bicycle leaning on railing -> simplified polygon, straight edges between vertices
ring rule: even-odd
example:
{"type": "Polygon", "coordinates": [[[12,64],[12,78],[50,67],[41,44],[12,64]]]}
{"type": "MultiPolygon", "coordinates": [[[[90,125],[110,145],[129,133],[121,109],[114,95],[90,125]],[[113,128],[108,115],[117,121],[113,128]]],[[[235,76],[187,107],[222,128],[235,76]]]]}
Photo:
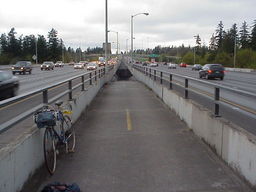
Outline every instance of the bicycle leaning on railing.
{"type": "Polygon", "coordinates": [[[72,110],[64,110],[61,106],[63,103],[63,101],[57,101],[55,104],[55,108],[50,105],[46,105],[41,109],[34,114],[34,119],[36,123],[38,128],[45,128],[43,140],[44,158],[46,167],[50,174],[52,174],[56,171],[57,155],[61,147],[65,146],[65,153],[74,152],[75,144],[76,140],[74,126],[73,128],[70,115],[72,114],[72,110]],[[59,130],[56,128],[59,127],[59,130]]]}

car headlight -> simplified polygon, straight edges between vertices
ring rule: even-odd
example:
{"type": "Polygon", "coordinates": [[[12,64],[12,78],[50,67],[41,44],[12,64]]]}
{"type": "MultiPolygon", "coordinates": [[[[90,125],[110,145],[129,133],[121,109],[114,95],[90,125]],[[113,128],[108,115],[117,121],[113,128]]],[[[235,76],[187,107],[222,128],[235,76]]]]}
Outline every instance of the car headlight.
{"type": "Polygon", "coordinates": [[[48,67],[49,67],[49,65],[45,66],[48,67]]]}
{"type": "Polygon", "coordinates": [[[43,65],[40,66],[43,67],[43,65]]]}
{"type": "Polygon", "coordinates": [[[13,70],[14,70],[14,67],[10,68],[13,70]]]}
{"type": "Polygon", "coordinates": [[[23,67],[21,67],[21,70],[23,70],[23,67]]]}

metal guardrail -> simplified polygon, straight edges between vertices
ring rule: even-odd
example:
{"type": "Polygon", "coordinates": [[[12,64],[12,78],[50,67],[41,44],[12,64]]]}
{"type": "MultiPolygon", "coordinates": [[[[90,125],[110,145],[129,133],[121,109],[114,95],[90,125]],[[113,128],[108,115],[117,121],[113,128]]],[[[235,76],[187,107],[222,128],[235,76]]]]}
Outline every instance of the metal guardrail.
{"type": "MultiPolygon", "coordinates": [[[[150,67],[133,64],[133,68],[136,69],[155,81],[159,80],[160,85],[164,83],[162,82],[167,82],[169,85],[169,89],[173,89],[173,83],[177,86],[182,87],[184,90],[184,98],[188,100],[189,91],[191,91],[197,94],[203,95],[206,96],[206,94],[195,90],[189,87],[189,82],[192,81],[197,82],[204,85],[210,86],[214,88],[214,93],[212,97],[211,97],[214,102],[214,114],[216,117],[220,117],[220,110],[219,106],[220,102],[227,103],[227,104],[236,106],[241,105],[233,102],[226,99],[221,100],[220,93],[221,90],[224,90],[235,93],[254,98],[256,101],[256,94],[249,92],[232,88],[226,86],[220,85],[214,83],[208,82],[202,80],[187,76],[183,76],[178,74],[173,73],[157,69],[154,69],[150,67]],[[177,77],[182,79],[184,80],[183,84],[175,83],[173,79],[173,77],[177,77]]],[[[253,109],[248,109],[247,112],[251,113],[255,115],[256,115],[256,111],[253,109]]],[[[209,93],[207,96],[209,97],[209,93]]]]}
{"type": "Polygon", "coordinates": [[[11,98],[1,101],[0,102],[0,108],[2,108],[12,104],[14,104],[20,101],[24,100],[29,97],[42,94],[42,104],[40,104],[7,121],[0,125],[0,133],[1,133],[9,129],[13,126],[29,117],[30,116],[36,111],[43,107],[45,104],[52,103],[56,101],[62,97],[66,95],[68,95],[68,99],[71,100],[73,99],[73,91],[80,87],[81,87],[81,91],[85,91],[85,83],[89,82],[90,87],[91,86],[93,85],[93,81],[96,82],[98,78],[99,79],[105,76],[107,72],[111,70],[115,67],[113,65],[103,68],[81,74],[63,81],[36,90],[11,98]],[[64,84],[68,82],[68,89],[63,92],[57,95],[50,99],[49,100],[49,96],[48,91],[51,89],[59,86],[64,84]],[[72,87],[72,81],[73,81],[80,78],[81,82],[72,87]]]}

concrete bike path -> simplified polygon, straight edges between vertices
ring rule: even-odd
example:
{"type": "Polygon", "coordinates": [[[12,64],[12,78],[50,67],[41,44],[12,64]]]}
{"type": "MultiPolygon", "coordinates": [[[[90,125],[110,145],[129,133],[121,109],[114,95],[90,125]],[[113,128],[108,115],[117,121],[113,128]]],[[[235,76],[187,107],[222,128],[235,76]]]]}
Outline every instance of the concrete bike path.
{"type": "Polygon", "coordinates": [[[97,96],[85,114],[84,113],[75,125],[77,137],[77,145],[75,154],[65,154],[58,158],[56,173],[52,176],[48,176],[42,183],[40,188],[48,183],[56,181],[67,183],[71,183],[76,182],[81,188],[83,192],[172,192],[235,192],[250,191],[244,183],[221,161],[215,155],[205,144],[188,129],[186,125],[155,96],[152,91],[148,89],[143,85],[136,81],[116,81],[106,86],[97,96]]]}

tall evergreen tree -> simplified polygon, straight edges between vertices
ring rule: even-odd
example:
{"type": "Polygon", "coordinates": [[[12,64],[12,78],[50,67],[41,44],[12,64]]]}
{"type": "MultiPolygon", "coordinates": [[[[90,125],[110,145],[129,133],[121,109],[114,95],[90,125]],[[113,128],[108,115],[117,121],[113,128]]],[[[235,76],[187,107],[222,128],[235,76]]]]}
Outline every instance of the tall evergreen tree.
{"type": "Polygon", "coordinates": [[[15,28],[11,28],[10,32],[9,32],[7,37],[8,47],[7,49],[9,53],[10,54],[16,57],[17,56],[19,56],[21,52],[21,45],[19,41],[17,40],[15,34],[16,36],[15,28]]]}
{"type": "Polygon", "coordinates": [[[224,29],[224,25],[223,24],[221,20],[217,27],[216,32],[215,39],[216,37],[216,44],[218,48],[218,50],[221,50],[223,45],[223,38],[225,33],[224,29]]]}
{"type": "Polygon", "coordinates": [[[45,61],[49,59],[48,56],[47,42],[44,36],[43,35],[39,35],[37,39],[37,43],[38,57],[38,61],[41,62],[45,61]]]}
{"type": "Polygon", "coordinates": [[[250,37],[248,29],[249,28],[246,22],[244,21],[242,24],[242,25],[239,32],[240,38],[239,36],[240,42],[241,48],[243,48],[244,49],[249,47],[250,39],[250,37]]]}
{"type": "Polygon", "coordinates": [[[0,41],[0,46],[2,55],[3,54],[8,52],[8,45],[7,38],[6,34],[1,34],[0,41]]]}
{"type": "Polygon", "coordinates": [[[256,21],[255,19],[253,24],[251,33],[250,46],[253,50],[256,50],[256,21]]]}
{"type": "Polygon", "coordinates": [[[213,34],[212,33],[212,37],[210,39],[209,45],[209,49],[210,51],[214,51],[217,50],[218,47],[217,42],[216,36],[213,34]]]}
{"type": "Polygon", "coordinates": [[[56,31],[53,27],[50,32],[48,34],[48,41],[49,59],[55,61],[59,60],[61,53],[59,48],[59,44],[60,40],[59,40],[57,35],[58,35],[57,29],[56,31]]]}
{"type": "Polygon", "coordinates": [[[230,30],[226,31],[228,32],[224,34],[223,43],[223,51],[227,52],[225,53],[233,54],[234,50],[235,43],[236,45],[238,41],[238,34],[237,25],[235,24],[233,24],[230,30]]]}

